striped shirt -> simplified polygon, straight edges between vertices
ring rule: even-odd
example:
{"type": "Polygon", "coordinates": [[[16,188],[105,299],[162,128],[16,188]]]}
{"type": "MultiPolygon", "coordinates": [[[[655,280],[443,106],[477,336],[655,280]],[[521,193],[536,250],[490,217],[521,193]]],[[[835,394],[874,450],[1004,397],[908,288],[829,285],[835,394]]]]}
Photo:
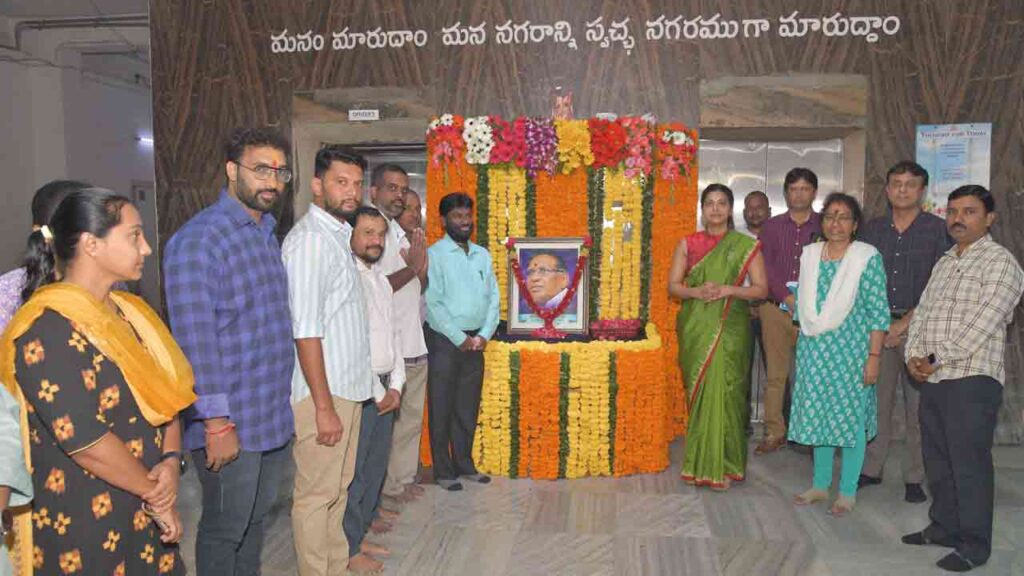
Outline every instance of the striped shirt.
{"type": "Polygon", "coordinates": [[[225,192],[220,199],[187,222],[168,242],[163,262],[167,305],[173,334],[194,368],[196,401],[184,414],[185,427],[184,445],[188,450],[205,446],[203,419],[227,416],[235,426],[243,451],[268,451],[285,445],[294,434],[294,424],[289,402],[290,384],[294,363],[291,323],[287,304],[288,288],[279,245],[274,233],[275,219],[267,213],[256,223],[240,202],[225,192]]]}
{"type": "MultiPolygon", "coordinates": [[[[369,329],[359,271],[349,245],[352,230],[349,225],[338,220],[316,205],[310,205],[309,211],[296,224],[284,241],[282,252],[288,279],[288,299],[291,310],[293,335],[295,339],[318,338],[322,340],[324,366],[331,395],[360,403],[371,397],[374,377],[371,367],[369,329]]],[[[295,404],[310,396],[309,386],[297,361],[291,379],[291,402],[295,404]]]]}
{"type": "Polygon", "coordinates": [[[939,259],[911,320],[905,351],[906,359],[934,354],[940,366],[929,378],[930,383],[979,375],[990,376],[1001,383],[1005,380],[1004,359],[1006,325],[1013,319],[1013,311],[1024,292],[1024,272],[1010,252],[986,235],[957,256],[955,245],[939,259]]]}

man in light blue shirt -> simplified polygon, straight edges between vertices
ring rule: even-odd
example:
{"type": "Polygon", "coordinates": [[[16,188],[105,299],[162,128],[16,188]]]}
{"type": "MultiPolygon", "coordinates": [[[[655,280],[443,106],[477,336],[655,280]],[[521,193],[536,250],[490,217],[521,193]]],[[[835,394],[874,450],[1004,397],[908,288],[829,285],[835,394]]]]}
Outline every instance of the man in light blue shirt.
{"type": "Polygon", "coordinates": [[[480,402],[484,365],[483,352],[497,327],[499,315],[499,291],[489,251],[469,241],[473,228],[473,199],[463,193],[451,193],[440,201],[440,215],[447,235],[429,248],[428,288],[425,295],[427,304],[428,390],[429,430],[435,480],[441,487],[451,491],[462,490],[459,477],[485,484],[491,481],[489,477],[478,473],[472,460],[472,447],[480,402]]]}

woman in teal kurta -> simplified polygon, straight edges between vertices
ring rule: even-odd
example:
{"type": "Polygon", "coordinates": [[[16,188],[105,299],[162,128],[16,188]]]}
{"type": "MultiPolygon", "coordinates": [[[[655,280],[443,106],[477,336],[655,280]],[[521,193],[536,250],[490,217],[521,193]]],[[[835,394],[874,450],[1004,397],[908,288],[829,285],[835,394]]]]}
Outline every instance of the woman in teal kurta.
{"type": "Polygon", "coordinates": [[[872,246],[852,240],[862,217],[857,201],[846,194],[833,194],[826,200],[822,222],[827,242],[807,246],[802,254],[796,318],[801,326],[796,353],[796,376],[789,433],[789,440],[815,447],[813,488],[796,497],[796,504],[809,504],[827,498],[832,479],[832,465],[835,447],[843,448],[839,496],[829,512],[841,516],[852,509],[867,441],[876,434],[877,403],[874,385],[878,375],[879,354],[890,319],[886,290],[886,278],[880,256],[872,246]]]}
{"type": "Polygon", "coordinates": [[[747,301],[765,298],[768,285],[758,241],[730,229],[734,197],[729,187],[713,183],[702,192],[701,203],[705,230],[687,237],[677,246],[669,279],[669,294],[684,301],[677,318],[677,335],[679,339],[679,361],[686,387],[689,415],[685,453],[681,477],[686,482],[722,490],[729,488],[732,481],[744,480],[747,443],[745,432],[748,416],[749,364],[753,345],[747,301]]]}

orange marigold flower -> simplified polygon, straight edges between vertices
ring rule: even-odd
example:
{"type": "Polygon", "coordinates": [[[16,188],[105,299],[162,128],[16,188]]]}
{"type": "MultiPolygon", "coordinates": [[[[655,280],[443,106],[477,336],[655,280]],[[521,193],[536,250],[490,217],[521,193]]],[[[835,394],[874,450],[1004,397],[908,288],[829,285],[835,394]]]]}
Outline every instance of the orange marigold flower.
{"type": "Polygon", "coordinates": [[[30,366],[39,363],[45,359],[45,350],[40,340],[36,339],[26,344],[23,349],[23,354],[25,363],[30,366]]]}
{"type": "Polygon", "coordinates": [[[112,510],[112,500],[109,492],[105,492],[95,496],[92,500],[92,510],[95,518],[99,519],[109,514],[112,510]]]}
{"type": "Polygon", "coordinates": [[[58,385],[50,382],[49,380],[45,379],[40,382],[40,389],[38,393],[38,397],[48,403],[52,403],[56,394],[60,389],[58,385]]]}
{"type": "Polygon", "coordinates": [[[56,436],[59,441],[68,441],[74,437],[75,432],[73,423],[68,415],[61,416],[53,421],[52,427],[56,436]]]}
{"type": "Polygon", "coordinates": [[[62,553],[59,557],[59,562],[61,570],[65,574],[71,574],[80,571],[82,567],[81,555],[78,549],[71,550],[73,551],[62,553]]]}

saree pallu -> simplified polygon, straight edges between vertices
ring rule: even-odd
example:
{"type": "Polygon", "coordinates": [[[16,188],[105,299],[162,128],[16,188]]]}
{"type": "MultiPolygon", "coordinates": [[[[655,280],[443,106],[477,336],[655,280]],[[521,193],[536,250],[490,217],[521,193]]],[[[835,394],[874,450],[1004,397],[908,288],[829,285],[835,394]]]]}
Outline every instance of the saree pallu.
{"type": "MultiPolygon", "coordinates": [[[[704,486],[724,487],[727,479],[739,481],[744,479],[747,452],[746,429],[749,411],[750,360],[752,352],[752,335],[748,301],[735,298],[725,298],[707,303],[697,299],[686,299],[677,316],[677,332],[679,341],[679,362],[686,387],[689,415],[684,461],[681,474],[684,481],[704,486]]],[[[720,239],[715,247],[690,268],[686,278],[687,287],[698,287],[710,282],[720,285],[742,285],[749,267],[760,246],[756,240],[731,230],[720,239]]]]}

